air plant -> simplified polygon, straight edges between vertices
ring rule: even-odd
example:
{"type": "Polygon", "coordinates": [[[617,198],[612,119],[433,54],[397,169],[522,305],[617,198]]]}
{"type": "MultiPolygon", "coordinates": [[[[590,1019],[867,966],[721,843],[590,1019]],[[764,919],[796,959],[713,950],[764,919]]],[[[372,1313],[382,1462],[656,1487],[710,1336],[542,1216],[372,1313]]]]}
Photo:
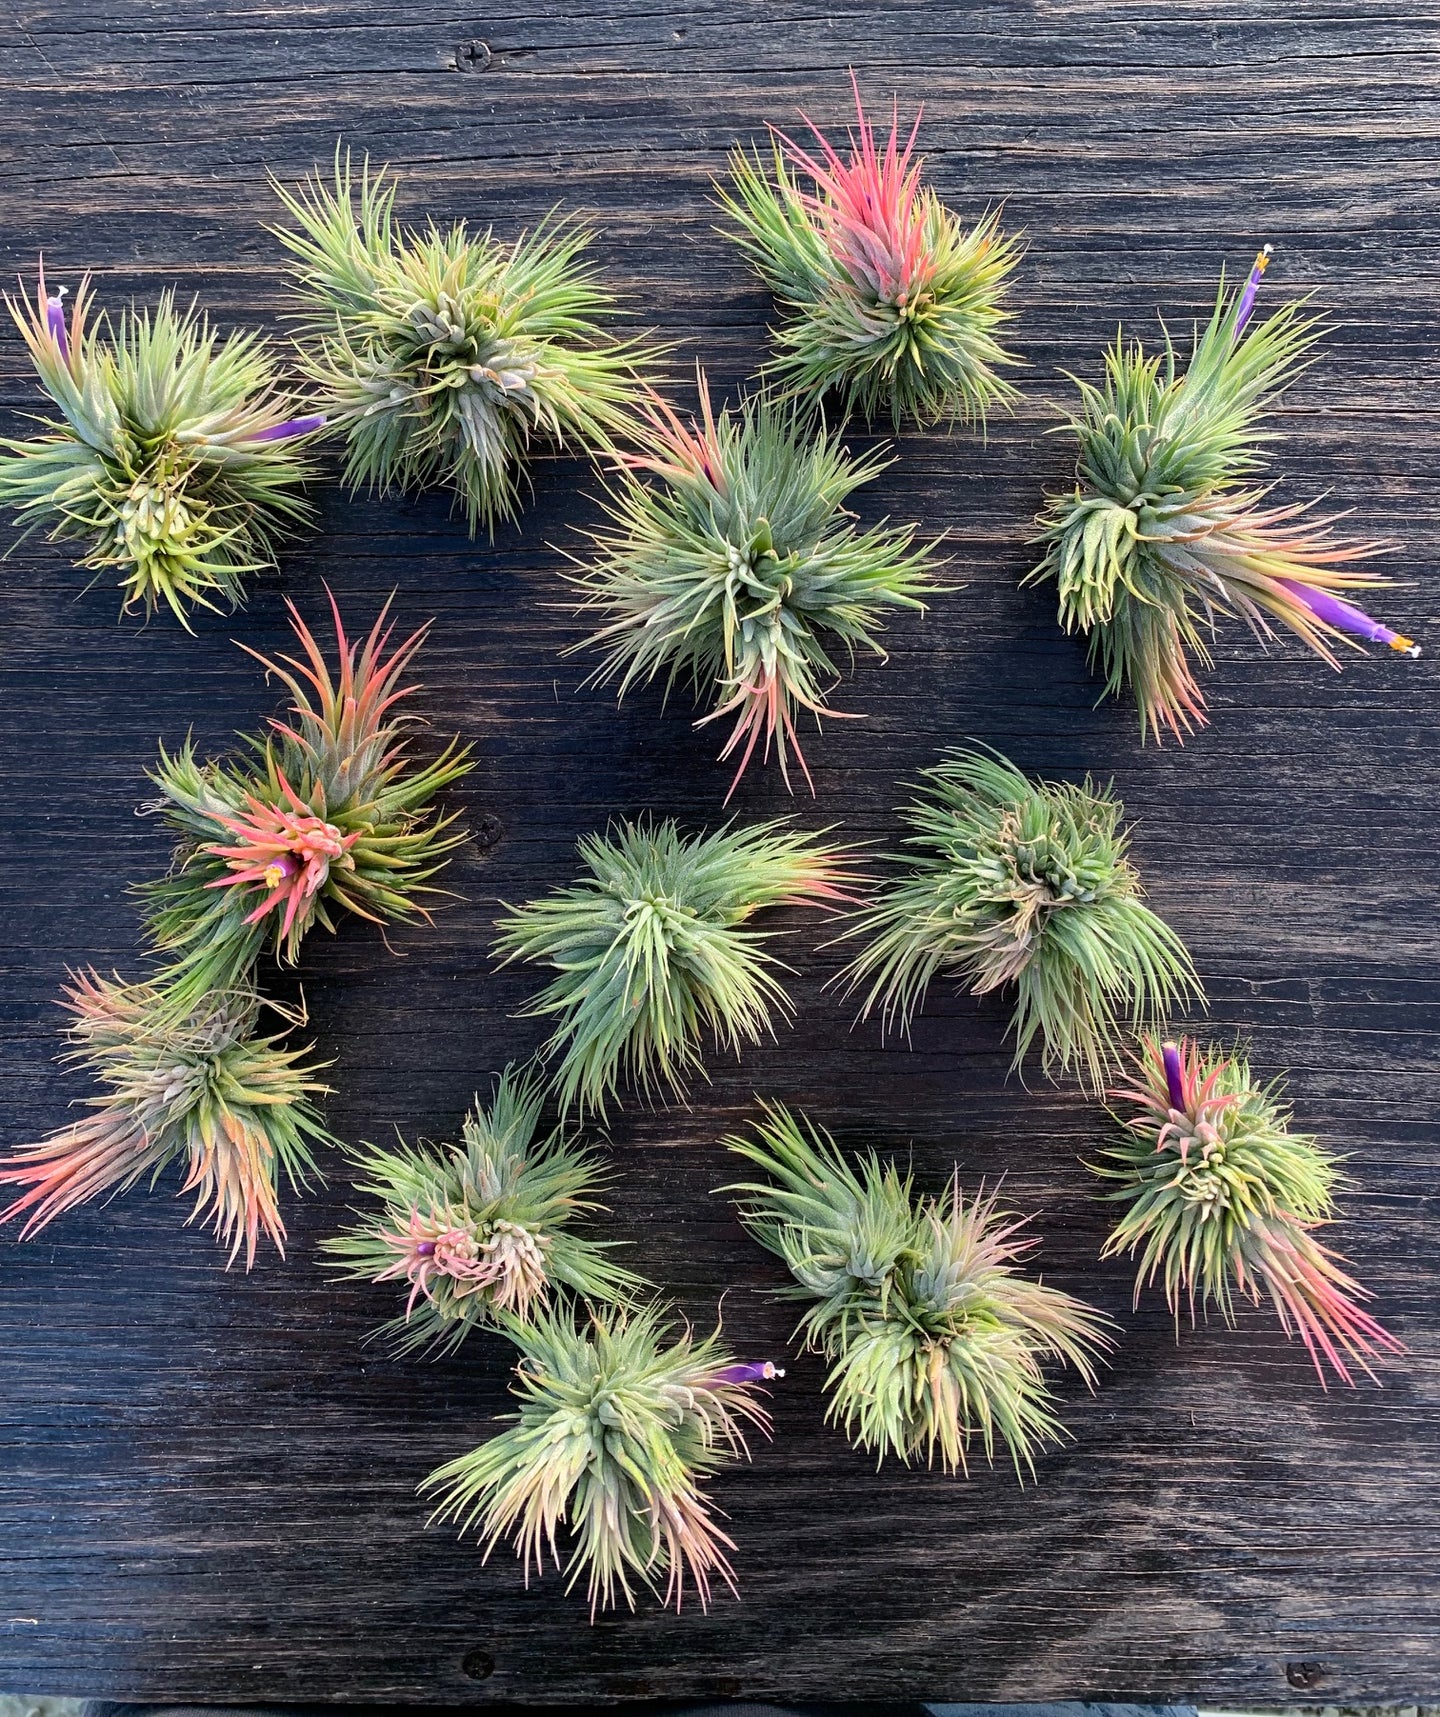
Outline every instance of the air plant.
{"type": "Polygon", "coordinates": [[[174,1163],[182,1169],[181,1195],[195,1194],[193,1217],[209,1218],[233,1262],[243,1246],[249,1269],[262,1231],[283,1254],[286,1231],[277,1206],[279,1178],[300,1190],[315,1167],[313,1149],[335,1143],[324,1129],[312,1099],[326,1090],[304,1052],[281,1047],[279,1036],[257,1035],[261,1000],[248,986],[213,994],[184,1016],[152,985],[107,980],[92,972],[75,975],[62,1003],[72,1015],[66,1060],[89,1069],[104,1090],[88,1100],[84,1117],[0,1160],[0,1185],[25,1189],[0,1215],[0,1222],[25,1217],[20,1237],[27,1240],[60,1214],[90,1199],[125,1191],[143,1179],[153,1184],[174,1163]]]}
{"type": "Polygon", "coordinates": [[[758,1242],[782,1259],[796,1281],[786,1294],[809,1305],[796,1334],[831,1363],[829,1414],[859,1449],[940,1463],[946,1472],[968,1471],[968,1454],[977,1441],[989,1464],[1002,1443],[1022,1481],[1042,1448],[1065,1437],[1044,1370],[1046,1360],[1068,1362],[1092,1388],[1098,1354],[1111,1345],[1102,1314],[1018,1271],[1036,1241],[1018,1236],[1024,1221],[1001,1209],[995,1192],[964,1199],[957,1173],[939,1198],[914,1195],[913,1178],[871,1152],[852,1166],[824,1130],[778,1105],[767,1105],[753,1136],[731,1136],[725,1144],[766,1177],[723,1189],[742,1196],[741,1217],[758,1242]]]}
{"type": "Polygon", "coordinates": [[[851,986],[865,988],[863,1018],[878,1006],[885,1026],[907,1029],[935,975],[953,973],[977,996],[1014,985],[1012,1022],[1017,1068],[1038,1036],[1044,1071],[1072,1069],[1097,1089],[1119,1057],[1122,1038],[1165,1016],[1185,997],[1204,998],[1189,954],[1177,934],[1146,905],[1121,824],[1124,809],[1110,788],[1031,780],[998,753],[961,750],[921,774],[920,797],[901,813],[912,832],[905,839],[904,875],[887,886],[845,933],[867,944],[846,970],[851,986]]]}
{"type": "Polygon", "coordinates": [[[293,964],[306,933],[316,923],[333,932],[337,908],[381,924],[430,918],[425,898],[439,893],[429,882],[464,838],[451,815],[435,815],[434,796],[470,770],[469,749],[453,739],[433,762],[416,768],[406,754],[406,739],[418,719],[395,708],[419,688],[402,679],[429,628],[393,645],[388,601],[363,642],[349,641],[332,595],[336,648],[335,669],[292,604],[289,612],[302,655],[274,662],[243,646],[291,695],[290,709],[269,722],[270,732],[227,760],[199,762],[189,741],[172,755],[163,751],[153,778],[162,795],[154,807],[180,839],[171,874],[149,887],[153,941],[171,960],[167,978],[187,997],[224,988],[250,966],[268,940],[278,957],[293,964]]]}
{"type": "Polygon", "coordinates": [[[397,183],[365,163],[356,185],[348,154],[337,153],[332,187],[315,174],[296,193],[274,185],[297,230],[274,229],[295,260],[291,271],[303,302],[302,361],[336,428],[346,436],[346,479],[382,492],[448,485],[460,501],[472,531],[512,518],[519,509],[527,461],[537,441],[558,448],[607,448],[626,421],[637,367],[653,355],[641,341],[617,342],[604,329],[615,303],[582,259],[591,237],[586,227],[555,215],[508,245],[464,225],[405,229],[393,216],[397,183]]]}
{"type": "Polygon", "coordinates": [[[1258,1305],[1268,1295],[1287,1336],[1299,1334],[1325,1386],[1327,1365],[1342,1382],[1352,1383],[1352,1363],[1377,1381],[1370,1362],[1384,1353],[1401,1354],[1404,1346],[1358,1303],[1372,1297],[1341,1268],[1343,1260],[1319,1242],[1315,1232],[1333,1217],[1339,1162],[1309,1135],[1291,1131],[1292,1110],[1282,1097],[1283,1080],[1257,1084],[1244,1048],[1228,1052],[1184,1038],[1162,1044],[1147,1036],[1133,1062],[1133,1083],[1114,1093],[1116,1139],[1095,1172],[1117,1183],[1109,1198],[1127,1206],[1101,1256],[1139,1255],[1136,1302],[1143,1288],[1159,1279],[1178,1326],[1183,1303],[1194,1317],[1214,1305],[1233,1327],[1237,1295],[1258,1305]]]}
{"type": "Polygon", "coordinates": [[[501,1540],[513,1535],[526,1578],[543,1572],[546,1551],[560,1567],[559,1529],[568,1529],[567,1591],[585,1574],[592,1612],[615,1607],[619,1595],[633,1611],[637,1586],[645,1586],[679,1611],[688,1581],[705,1610],[715,1575],[735,1590],[726,1553],[734,1544],[718,1524],[701,1483],[728,1461],[747,1454],[745,1425],[768,1431],[768,1417],[753,1395],[755,1382],[781,1374],[770,1363],[736,1364],[715,1335],[697,1342],[688,1329],[675,1338],[659,1309],[595,1312],[585,1327],[570,1308],[556,1308],[512,1330],[522,1352],[514,1387],[522,1405],[511,1427],[433,1473],[420,1489],[443,1494],[432,1520],[455,1521],[463,1533],[477,1527],[484,1537],[486,1559],[501,1540]]]}
{"type": "Polygon", "coordinates": [[[1332,644],[1363,638],[1418,656],[1416,643],[1371,618],[1342,594],[1385,582],[1354,567],[1384,545],[1336,538],[1333,519],[1308,518],[1306,504],[1276,503],[1261,477],[1264,444],[1276,434],[1257,427],[1304,364],[1321,333],[1320,323],[1292,301],[1252,328],[1249,321],[1271,250],[1266,245],[1241,292],[1227,292],[1223,275],[1215,305],[1185,372],[1167,332],[1163,355],[1147,356],[1139,342],[1126,343],[1120,333],[1106,355],[1103,387],[1078,380],[1081,408],[1065,422],[1079,443],[1076,487],[1050,501],[1039,520],[1045,557],[1026,582],[1055,582],[1062,626],[1087,636],[1091,666],[1105,676],[1105,695],[1117,695],[1128,685],[1140,709],[1142,734],[1169,728],[1177,738],[1206,722],[1205,703],[1189,661],[1212,665],[1206,640],[1221,617],[1241,616],[1264,645],[1284,626],[1333,667],[1341,666],[1332,644]]]}
{"type": "Polygon", "coordinates": [[[130,309],[111,324],[94,316],[88,275],[75,291],[67,318],[63,287],[51,294],[41,268],[35,294],[5,301],[59,417],[39,417],[39,436],[0,442],[0,499],[14,506],[22,525],[48,529],[51,540],[83,543],[79,564],[99,576],[116,576],[123,594],[122,612],[168,608],[188,631],[192,608],[235,608],[243,599],[245,575],[274,565],[277,546],[313,516],[300,490],[316,471],[303,449],[325,418],[298,410],[278,382],[275,366],[260,335],[246,331],[222,337],[196,309],[179,310],[168,292],[153,310],[130,309]]]}
{"type": "MultiPolygon", "coordinates": [[[[0,1182],[30,1188],[0,1219],[28,1213],[25,1236],[73,1205],[155,1174],[181,1156],[200,1212],[213,1211],[218,1234],[252,1263],[261,1229],[282,1247],[285,1232],[276,1206],[279,1171],[298,1187],[311,1164],[307,1141],[327,1140],[308,1098],[321,1090],[298,1054],[258,1035],[254,966],[268,938],[279,956],[292,963],[311,923],[334,927],[333,909],[343,908],[382,924],[428,917],[429,881],[463,837],[433,808],[435,794],[470,768],[467,751],[453,741],[429,766],[411,768],[405,744],[412,721],[394,707],[417,688],[399,682],[425,631],[392,648],[387,604],[363,644],[349,643],[332,599],[339,665],[333,675],[316,640],[291,608],[302,658],[257,659],[289,689],[293,706],[238,757],[201,764],[188,743],[174,756],[161,753],[159,810],[180,838],[170,875],[145,887],[152,908],[147,928],[159,966],[150,982],[130,984],[82,976],[70,988],[72,1059],[92,1070],[107,1091],[89,1102],[95,1113],[0,1162],[0,1182]]],[[[291,1024],[301,1017],[268,1003],[291,1024]]]]}
{"type": "Polygon", "coordinates": [[[906,416],[927,426],[943,419],[983,425],[988,411],[1019,397],[997,370],[1018,361],[999,344],[998,331],[1012,314],[1002,306],[1007,280],[1022,255],[1022,244],[1002,232],[997,210],[968,228],[922,180],[923,160],[914,154],[920,116],[903,142],[896,107],[888,140],[880,144],[866,116],[853,73],[857,120],[846,159],[805,115],[816,144],[813,153],[772,126],[772,160],[738,149],[731,158],[733,189],[720,189],[720,203],[739,228],[738,244],[786,313],[768,370],[796,397],[837,394],[844,408],[872,417],[887,411],[897,428],[906,416]]]}
{"type": "Polygon", "coordinates": [[[512,960],[550,967],[556,974],[524,1011],[557,1022],[543,1055],[561,1057],[554,1084],[562,1114],[572,1106],[602,1114],[623,1080],[648,1095],[661,1088],[683,1097],[687,1075],[704,1072],[699,1043],[706,1034],[734,1053],[772,1031],[776,1015],[788,1020],[792,1006],[776,974],[786,969],[763,947],[771,934],[747,923],[756,912],[779,905],[826,905],[847,900],[843,852],[774,822],[686,837],[673,821],[615,824],[607,834],[586,836],[577,848],[589,874],[543,898],[507,910],[495,950],[512,960]]]}
{"type": "Polygon", "coordinates": [[[380,1206],[323,1247],[346,1277],[409,1285],[405,1312],[381,1330],[402,1354],[428,1347],[451,1353],[471,1329],[505,1314],[518,1322],[530,1321],[550,1304],[553,1288],[569,1290],[594,1305],[626,1302],[643,1283],[611,1260],[613,1244],[581,1238],[570,1226],[575,1217],[602,1209],[593,1195],[603,1183],[597,1162],[558,1128],[537,1139],[544,1093],[536,1077],[509,1067],[499,1076],[489,1106],[479,1103],[464,1121],[460,1145],[368,1149],[354,1161],[358,1192],[380,1206]]]}
{"type": "Polygon", "coordinates": [[[602,623],[587,645],[606,652],[596,679],[618,681],[620,697],[638,683],[690,681],[697,698],[714,705],[699,723],[734,720],[720,758],[739,757],[731,794],[759,747],[765,760],[773,749],[788,786],[790,753],[811,782],[795,724],[800,709],[824,717],[838,654],[885,654],[876,637],[886,609],[924,610],[932,563],[929,546],[916,544],[914,527],[859,529],[843,507],[848,495],[891,463],[880,451],[854,458],[822,427],[791,407],[754,398],[714,416],[703,373],[699,377],[701,420],[687,425],[656,395],[643,404],[639,451],[621,456],[621,480],[609,498],[612,528],[593,536],[600,557],[574,580],[602,623]]]}

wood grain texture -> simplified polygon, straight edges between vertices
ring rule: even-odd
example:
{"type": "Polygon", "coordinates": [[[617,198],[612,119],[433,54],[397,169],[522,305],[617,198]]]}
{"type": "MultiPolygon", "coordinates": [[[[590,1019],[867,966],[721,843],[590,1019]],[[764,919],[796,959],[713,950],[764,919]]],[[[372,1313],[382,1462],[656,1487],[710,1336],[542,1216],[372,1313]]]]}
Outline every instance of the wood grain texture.
{"type": "MultiPolygon", "coordinates": [[[[1008,1079],[1003,1010],[937,986],[909,1048],[851,1028],[813,925],[795,917],[797,1025],[676,1110],[619,1119],[614,1226],[693,1317],[723,1315],[741,1350],[779,1354],[793,1315],[770,1296],[780,1277],[710,1192],[727,1174],[716,1140],[767,1093],[805,1106],[849,1139],[911,1149],[920,1180],[1005,1175],[1009,1197],[1038,1214],[1046,1276],[1121,1318],[1124,1340],[1096,1398],[1062,1384],[1073,1439],[1023,1492],[1008,1474],[875,1470],[824,1426],[820,1366],[799,1358],[775,1398],[776,1438],[714,1486],[738,1540],[742,1602],[586,1622],[583,1603],[425,1527],[416,1480],[482,1436],[505,1405],[506,1348],[479,1338],[443,1364],[393,1363],[361,1338],[390,1307],[382,1292],[325,1284],[314,1251],[347,1205],[343,1179],[291,1212],[292,1259],[234,1275],[171,1199],[136,1195],[0,1251],[0,1686],[124,1698],[582,1702],[666,1698],[1136,1698],[1264,1703],[1420,1699],[1440,1693],[1440,1425],[1435,1311],[1437,622],[1433,582],[1440,35],[1431,9],[1395,0],[1007,0],[795,1],[501,0],[483,13],[355,1],[20,0],[0,22],[2,271],[96,269],[102,298],[195,289],[219,318],[274,327],[286,303],[264,169],[293,179],[345,139],[403,170],[402,209],[519,230],[559,200],[599,216],[598,257],[637,315],[732,390],[761,359],[769,304],[716,227],[707,187],[733,144],[797,108],[842,123],[850,65],[872,97],[925,103],[924,145],[941,192],[967,212],[999,200],[1031,242],[1015,291],[1026,400],[987,442],[913,434],[859,507],[946,531],[957,590],[889,634],[890,664],[862,664],[839,702],[868,712],[812,744],[818,799],[795,804],[804,823],[888,842],[899,781],[966,736],[994,742],[1030,768],[1115,775],[1154,901],[1189,940],[1210,991],[1216,1032],[1253,1034],[1261,1067],[1290,1066],[1301,1120],[1352,1157],[1341,1243],[1412,1352],[1382,1390],[1324,1392],[1266,1314],[1180,1336],[1153,1296],[1131,1317],[1127,1272],[1095,1262],[1106,1219],[1084,1167],[1098,1116],[1071,1088],[1008,1079]],[[1421,662],[1358,658],[1341,677],[1286,646],[1268,660],[1232,630],[1207,681],[1215,724],[1183,749],[1142,750],[1128,709],[1092,706],[1095,689],[1041,594],[1018,591],[1030,518],[1067,463],[1045,405],[1065,367],[1090,372],[1118,317],[1143,330],[1205,310],[1219,260],[1242,267],[1262,237],[1279,248],[1267,293],[1311,288],[1335,318],[1323,357],[1290,397],[1279,464],[1297,496],[1328,492],[1401,545],[1386,614],[1428,643],[1421,662]]],[[[682,709],[586,690],[559,578],[572,527],[597,517],[592,472],[550,461],[521,527],[472,544],[439,497],[381,502],[323,491],[324,524],[234,621],[117,626],[114,595],[32,540],[5,563],[0,754],[7,931],[0,949],[0,1074],[7,1144],[56,1126],[81,1085],[55,1070],[55,993],[67,963],[137,970],[137,913],[125,887],[166,862],[156,825],[133,815],[157,739],[219,747],[274,706],[233,636],[268,651],[284,642],[283,593],[314,615],[325,579],[361,619],[394,587],[403,618],[437,620],[424,660],[426,714],[479,746],[465,811],[499,836],[454,867],[465,901],[387,947],[360,925],[307,944],[304,979],[317,1044],[335,1059],[332,1126],[345,1139],[452,1132],[477,1086],[538,1037],[516,1014],[530,981],[487,957],[494,907],[567,878],[579,834],[643,809],[714,824],[727,778],[682,709]]],[[[13,424],[36,397],[13,334],[0,343],[0,404],[13,424]]],[[[757,770],[736,801],[745,815],[791,808],[757,770]]]]}

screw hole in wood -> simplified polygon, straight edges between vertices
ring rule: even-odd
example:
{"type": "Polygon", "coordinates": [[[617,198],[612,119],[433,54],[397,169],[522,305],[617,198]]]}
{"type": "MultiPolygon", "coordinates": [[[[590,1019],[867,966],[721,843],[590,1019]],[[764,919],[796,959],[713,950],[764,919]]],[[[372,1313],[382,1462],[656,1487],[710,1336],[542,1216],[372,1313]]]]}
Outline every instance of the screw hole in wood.
{"type": "Polygon", "coordinates": [[[1290,1685],[1297,1689],[1308,1689],[1316,1687],[1323,1681],[1325,1672],[1322,1664],[1311,1661],[1288,1662],[1285,1667],[1286,1678],[1290,1685]]]}
{"type": "Polygon", "coordinates": [[[464,1657],[461,1666],[463,1673],[470,1679],[479,1681],[487,1679],[493,1674],[495,1667],[495,1658],[488,1652],[479,1648],[469,1651],[464,1657]]]}
{"type": "Polygon", "coordinates": [[[455,52],[455,67],[458,71],[475,73],[483,72],[491,65],[493,57],[489,44],[482,40],[476,39],[459,45],[455,52]]]}

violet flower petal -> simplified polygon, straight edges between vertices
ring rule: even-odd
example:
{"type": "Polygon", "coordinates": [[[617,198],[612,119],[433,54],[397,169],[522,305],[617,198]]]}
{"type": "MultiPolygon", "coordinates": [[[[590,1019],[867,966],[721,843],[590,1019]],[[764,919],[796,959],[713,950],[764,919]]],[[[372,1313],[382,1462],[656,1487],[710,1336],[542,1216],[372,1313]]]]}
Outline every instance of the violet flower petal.
{"type": "Polygon", "coordinates": [[[1182,1114],[1187,1113],[1187,1103],[1181,1058],[1178,1046],[1171,1041],[1162,1046],[1162,1057],[1171,1107],[1182,1114]]]}
{"type": "Polygon", "coordinates": [[[1295,580],[1279,578],[1275,581],[1320,619],[1339,630],[1388,646],[1398,652],[1418,657],[1421,649],[1413,640],[1375,620],[1354,604],[1332,593],[1295,580]]]}
{"type": "Polygon", "coordinates": [[[48,331],[58,347],[63,359],[68,363],[70,354],[67,325],[63,303],[63,295],[68,289],[62,287],[53,295],[48,297],[46,303],[46,322],[48,331]]]}
{"type": "Polygon", "coordinates": [[[1234,337],[1237,341],[1252,312],[1262,277],[1269,264],[1274,249],[1268,242],[1257,254],[1241,297],[1235,324],[1234,337]]]}
{"type": "Polygon", "coordinates": [[[741,1363],[722,1368],[713,1374],[712,1381],[724,1384],[739,1384],[761,1381],[767,1381],[785,1376],[784,1370],[776,1367],[772,1361],[741,1363]]]}
{"type": "Polygon", "coordinates": [[[273,442],[308,433],[325,426],[328,420],[325,414],[317,413],[294,418],[258,431],[248,438],[256,442],[273,442]]]}

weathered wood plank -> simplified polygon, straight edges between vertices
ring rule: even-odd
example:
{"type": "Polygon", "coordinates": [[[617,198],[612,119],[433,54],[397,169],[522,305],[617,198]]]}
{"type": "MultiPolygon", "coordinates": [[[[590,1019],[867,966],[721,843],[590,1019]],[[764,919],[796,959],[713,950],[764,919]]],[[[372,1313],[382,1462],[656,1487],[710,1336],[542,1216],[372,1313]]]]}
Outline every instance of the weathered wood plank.
{"type": "MultiPolygon", "coordinates": [[[[292,1212],[292,1260],[234,1277],[169,1199],[134,1197],[61,1223],[28,1248],[0,1236],[0,1686],[164,1697],[580,1701],[691,1697],[1171,1697],[1234,1703],[1432,1697],[1440,1677],[1434,1196],[1436,664],[1358,658],[1345,674],[1226,633],[1208,683],[1216,724],[1183,749],[1141,750],[1129,711],[1104,707],[1040,594],[1020,591],[1030,516],[1067,461],[1045,432],[1063,368],[1092,372],[1113,325],[1182,327],[1262,236],[1281,247],[1274,288],[1314,288],[1336,322],[1320,364],[1293,390],[1280,465],[1298,493],[1330,496],[1400,543],[1391,611],[1428,640],[1437,630],[1433,559],[1440,31],[1415,5],[1125,0],[808,6],[796,0],[395,9],[363,0],[181,6],[174,0],[25,0],[0,31],[2,266],[97,270],[105,297],[198,290],[218,317],[276,328],[287,305],[264,168],[292,180],[345,139],[403,170],[405,213],[524,226],[560,199],[596,213],[598,260],[646,323],[733,390],[762,356],[768,305],[722,236],[707,192],[730,147],[805,109],[841,122],[852,63],[871,94],[927,103],[924,138],[937,184],[966,209],[1001,199],[1032,245],[1015,287],[1026,401],[987,441],[914,434],[859,506],[946,532],[957,590],[889,633],[890,665],[860,665],[847,698],[868,720],[836,724],[812,747],[819,797],[793,806],[805,823],[884,843],[902,782],[950,741],[986,738],[1031,767],[1116,776],[1151,893],[1197,953],[1218,1033],[1251,1032],[1262,1066],[1290,1066],[1300,1116],[1353,1156],[1342,1244],[1414,1352],[1381,1393],[1325,1394],[1264,1315],[1180,1336],[1152,1298],[1131,1318],[1125,1271],[1095,1262],[1106,1219],[1084,1167],[1098,1117],[1071,1089],[1008,1080],[1003,1009],[937,988],[908,1048],[851,1025],[814,925],[794,919],[797,1023],[675,1111],[617,1119],[614,1226],[685,1309],[759,1352],[783,1348],[792,1314],[768,1295],[781,1278],[709,1191],[727,1177],[717,1140],[766,1092],[809,1106],[851,1138],[912,1150],[920,1178],[997,1176],[1037,1218],[1047,1275],[1120,1317],[1125,1339],[1096,1399],[1063,1386],[1074,1439],[1023,1493],[1007,1475],[875,1471],[823,1425],[820,1367],[800,1358],[776,1398],[776,1439],[715,1487],[735,1526],[743,1602],[585,1623],[583,1604],[425,1528],[413,1483],[504,1411],[505,1349],[482,1340],[440,1365],[396,1364],[362,1343],[382,1299],[323,1281],[314,1252],[347,1203],[342,1179],[292,1212]],[[490,44],[486,73],[451,69],[468,40],[490,44]]],[[[494,907],[567,877],[578,834],[641,809],[716,823],[727,778],[682,708],[587,689],[559,579],[573,526],[597,518],[593,472],[546,461],[522,526],[472,545],[441,500],[324,499],[324,526],[234,620],[201,619],[195,639],[113,623],[113,598],[33,540],[6,561],[0,785],[10,930],[0,951],[0,1078],[7,1143],[54,1126],[79,1088],[50,1064],[62,968],[85,960],[135,971],[136,912],[125,885],[165,863],[159,831],[133,814],[157,738],[219,746],[273,706],[233,636],[270,651],[284,641],[283,592],[313,610],[324,578],[357,615],[395,588],[406,618],[437,617],[425,658],[426,714],[479,742],[466,814],[498,819],[500,839],[455,867],[464,901],[386,948],[361,926],[307,946],[304,979],[317,1045],[336,1060],[332,1125],[345,1138],[446,1133],[495,1067],[533,1048],[525,975],[488,961],[494,907]]],[[[34,400],[17,340],[0,338],[0,403],[15,424],[34,400]]],[[[735,801],[745,816],[791,808],[758,778],[735,801]]]]}

